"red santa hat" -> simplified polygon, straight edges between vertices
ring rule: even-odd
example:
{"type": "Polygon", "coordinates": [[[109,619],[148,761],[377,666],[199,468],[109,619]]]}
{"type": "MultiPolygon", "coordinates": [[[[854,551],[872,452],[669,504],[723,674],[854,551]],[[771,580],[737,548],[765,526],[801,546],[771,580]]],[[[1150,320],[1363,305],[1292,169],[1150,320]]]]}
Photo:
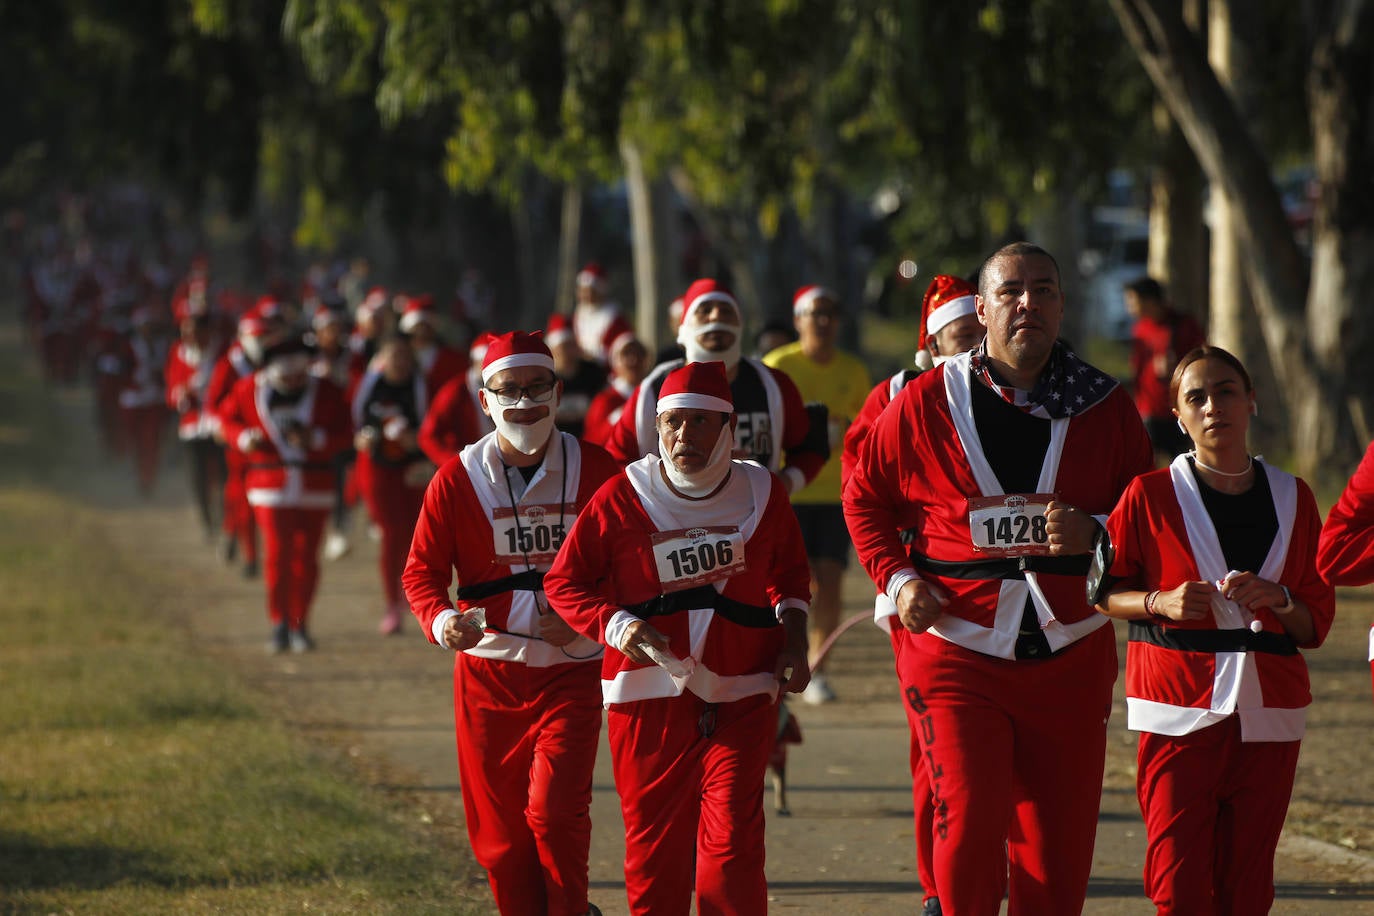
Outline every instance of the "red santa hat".
{"type": "Polygon", "coordinates": [[[922,300],[922,322],[919,330],[918,349],[925,350],[928,339],[954,320],[975,313],[975,300],[976,290],[969,282],[954,276],[937,274],[932,280],[922,300]]]}
{"type": "Polygon", "coordinates": [[[697,409],[728,413],[734,413],[733,398],[724,364],[718,361],[689,363],[669,373],[659,393],[656,409],[657,415],[671,409],[680,408],[697,409]]]}
{"type": "Polygon", "coordinates": [[[538,331],[530,333],[514,331],[494,338],[488,346],[482,364],[482,381],[484,385],[496,374],[506,369],[524,366],[546,367],[550,372],[554,372],[554,361],[549,347],[545,344],[542,332],[538,331]]]}
{"type": "Polygon", "coordinates": [[[602,338],[603,349],[609,361],[614,359],[620,348],[637,339],[633,327],[622,317],[617,316],[609,325],[602,338]]]}
{"type": "Polygon", "coordinates": [[[605,272],[603,268],[598,262],[593,261],[587,263],[576,275],[577,284],[581,287],[593,287],[600,290],[605,288],[605,272]]]}
{"type": "Polygon", "coordinates": [[[690,285],[683,297],[684,304],[681,324],[685,324],[696,306],[715,301],[729,303],[739,316],[739,306],[731,291],[725,285],[714,279],[704,278],[697,280],[690,285]]]}
{"type": "Polygon", "coordinates": [[[257,299],[249,312],[264,321],[270,321],[282,318],[282,305],[276,297],[271,295],[263,295],[257,299]]]}
{"type": "Polygon", "coordinates": [[[496,335],[488,331],[483,331],[476,335],[469,348],[469,356],[472,363],[479,365],[481,364],[491,343],[496,339],[496,335]]]}
{"type": "Polygon", "coordinates": [[[355,308],[355,315],[360,319],[365,319],[387,303],[387,292],[385,288],[380,286],[375,286],[370,288],[355,308]]]}
{"type": "Polygon", "coordinates": [[[237,336],[241,338],[262,339],[267,333],[267,324],[257,315],[249,313],[239,319],[236,330],[237,336]]]}
{"type": "Polygon", "coordinates": [[[344,316],[342,312],[321,304],[316,309],[312,317],[312,328],[318,331],[330,325],[340,326],[344,325],[344,316]]]}
{"type": "Polygon", "coordinates": [[[833,291],[825,287],[813,284],[801,287],[794,293],[793,308],[795,316],[799,316],[807,312],[817,299],[825,299],[834,302],[839,302],[838,298],[833,291]]]}
{"type": "Polygon", "coordinates": [[[550,316],[544,336],[544,340],[547,346],[551,348],[573,339],[573,331],[568,317],[560,312],[555,312],[550,316]]]}
{"type": "Polygon", "coordinates": [[[404,303],[398,325],[400,331],[407,334],[412,333],[416,326],[422,323],[433,325],[434,320],[433,299],[429,294],[408,298],[404,303]]]}

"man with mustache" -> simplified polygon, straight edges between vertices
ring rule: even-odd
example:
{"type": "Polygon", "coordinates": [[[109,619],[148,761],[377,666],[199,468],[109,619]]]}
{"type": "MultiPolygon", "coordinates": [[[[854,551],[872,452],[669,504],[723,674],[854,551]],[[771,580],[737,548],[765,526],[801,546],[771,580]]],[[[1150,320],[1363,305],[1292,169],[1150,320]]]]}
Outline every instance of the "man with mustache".
{"type": "Polygon", "coordinates": [[[1114,631],[1088,600],[1087,578],[1094,552],[1106,553],[1103,520],[1131,480],[1153,466],[1150,443],[1130,397],[1115,380],[1081,360],[1057,340],[1065,305],[1057,264],[1046,250],[1021,241],[999,249],[982,266],[974,307],[987,333],[981,346],[926,371],[900,391],[875,422],[845,490],[846,515],[860,560],[895,605],[904,631],[896,646],[898,675],[917,723],[935,807],[933,866],[942,907],[958,914],[996,914],[1009,887],[1010,913],[1078,913],[1083,908],[1091,864],[1105,756],[1106,726],[1117,667],[1114,631]]]}
{"type": "Polygon", "coordinates": [[[700,913],[765,913],[768,906],[764,871],[764,777],[777,726],[779,691],[800,692],[809,680],[806,627],[810,577],[801,532],[781,483],[763,467],[730,458],[735,418],[726,372],[721,362],[695,362],[669,373],[658,395],[656,425],[661,455],[642,457],[601,489],[583,513],[545,581],[550,600],[573,627],[608,646],[602,665],[602,687],[616,782],[626,829],[625,880],[632,914],[687,913],[694,892],[700,913]]]}
{"type": "Polygon", "coordinates": [[[598,664],[603,650],[593,641],[579,635],[551,609],[543,591],[543,578],[579,512],[618,467],[604,451],[555,429],[554,416],[561,393],[551,353],[539,333],[512,332],[491,340],[483,359],[480,402],[496,429],[465,448],[438,471],[428,487],[402,580],[409,603],[430,643],[455,650],[454,693],[459,772],[468,832],[475,858],[485,870],[500,913],[569,916],[600,912],[587,901],[592,775],[601,721],[598,664]],[[456,570],[458,585],[456,602],[447,593],[456,570]]]}

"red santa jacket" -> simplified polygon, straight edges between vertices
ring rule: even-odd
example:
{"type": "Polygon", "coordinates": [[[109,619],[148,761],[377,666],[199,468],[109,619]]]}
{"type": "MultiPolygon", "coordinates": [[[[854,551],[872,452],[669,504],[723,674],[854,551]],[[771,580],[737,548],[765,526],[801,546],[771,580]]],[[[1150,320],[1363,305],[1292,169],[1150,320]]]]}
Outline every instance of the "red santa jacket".
{"type": "Polygon", "coordinates": [[[583,440],[600,445],[606,445],[610,440],[634,388],[620,378],[612,376],[607,385],[594,397],[589,405],[584,421],[583,440]]]}
{"type": "MultiPolygon", "coordinates": [[[[1318,569],[1327,582],[1337,586],[1357,586],[1374,582],[1374,443],[1371,443],[1352,477],[1326,519],[1319,540],[1317,559],[1318,569]]],[[[1374,663],[1374,628],[1370,629],[1369,660],[1374,663]]]]}
{"type": "Polygon", "coordinates": [[[426,386],[430,392],[437,392],[453,378],[462,378],[466,373],[469,363],[467,356],[462,352],[442,344],[435,344],[425,349],[416,349],[417,363],[424,374],[426,386]]]}
{"type": "Polygon", "coordinates": [[[212,437],[219,426],[217,418],[208,405],[208,393],[213,372],[217,362],[219,347],[213,341],[203,347],[193,347],[179,340],[170,350],[164,371],[167,405],[178,412],[178,434],[180,439],[187,440],[212,437]]]}
{"type": "Polygon", "coordinates": [[[618,465],[601,449],[559,431],[550,444],[540,467],[520,493],[508,475],[521,476],[501,460],[496,433],[487,434],[440,468],[427,489],[402,581],[408,600],[428,639],[437,645],[436,624],[455,612],[484,608],[488,631],[469,654],[539,667],[600,659],[600,647],[582,636],[567,646],[556,647],[534,638],[543,600],[540,579],[562,547],[575,518],[601,485],[618,471],[618,465]],[[447,594],[456,569],[458,584],[457,601],[447,594]]]}
{"type": "MultiPolygon", "coordinates": [[[[1132,621],[1127,660],[1126,688],[1129,728],[1166,735],[1185,735],[1239,713],[1243,741],[1299,741],[1305,729],[1305,708],[1311,702],[1307,666],[1276,615],[1266,607],[1253,612],[1217,594],[1212,601],[1213,618],[1194,621],[1132,621]]],[[[1186,581],[1220,581],[1229,570],[1187,457],[1181,455],[1167,468],[1145,474],[1131,483],[1107,523],[1117,554],[1110,575],[1139,590],[1171,589],[1186,581]]],[[[1314,497],[1305,482],[1258,460],[1254,466],[1267,477],[1279,528],[1262,568],[1252,571],[1261,578],[1286,585],[1310,609],[1317,637],[1306,648],[1322,644],[1334,616],[1334,591],[1317,573],[1316,555],[1321,523],[1314,497]]]]}
{"type": "Polygon", "coordinates": [[[217,411],[228,448],[240,452],[246,464],[246,483],[250,506],[330,509],[334,504],[335,458],[350,446],[352,435],[351,418],[341,392],[331,382],[310,377],[300,398],[290,405],[272,407],[273,391],[262,372],[239,380],[217,411]],[[286,433],[294,426],[302,431],[306,445],[300,448],[288,442],[286,433]]]}
{"type": "MultiPolygon", "coordinates": [[[[731,392],[739,420],[736,429],[736,449],[775,473],[789,473],[794,477],[793,492],[813,479],[828,459],[828,442],[819,446],[810,435],[810,421],[799,391],[793,381],[783,372],[772,369],[755,359],[745,358],[740,361],[739,370],[731,384],[731,392]]],[[[684,364],[680,359],[658,364],[631,395],[606,446],[608,451],[622,462],[633,462],[645,455],[658,455],[658,440],[655,422],[658,393],[668,373],[684,364]]]]}
{"type": "Polygon", "coordinates": [[[493,428],[490,420],[480,409],[465,373],[448,381],[433,397],[421,423],[417,438],[421,449],[435,465],[441,466],[460,453],[464,447],[480,438],[493,428]]]}
{"type": "Polygon", "coordinates": [[[601,489],[580,517],[544,582],[552,605],[576,629],[604,643],[617,615],[624,611],[646,620],[668,639],[674,656],[696,660],[690,678],[675,677],[656,665],[640,666],[615,648],[607,649],[602,669],[603,695],[607,704],[678,695],[688,688],[709,702],[726,702],[761,693],[777,695],[774,667],[785,638],[777,619],[783,609],[808,607],[810,573],[798,523],[782,486],[764,468],[736,460],[725,491],[702,504],[672,496],[661,481],[658,458],[646,456],[601,489]],[[720,525],[723,516],[734,520],[720,525]]]}
{"type": "MultiPolygon", "coordinates": [[[[951,600],[930,633],[972,650],[999,658],[1014,658],[1024,603],[1031,599],[1051,650],[1057,651],[1109,622],[1087,602],[1084,572],[1052,572],[1069,564],[1031,562],[1032,571],[1013,577],[962,578],[939,570],[945,564],[982,564],[988,557],[974,548],[968,499],[1004,495],[982,449],[972,412],[973,384],[967,352],[921,374],[898,394],[875,422],[845,491],[845,514],[856,550],[871,579],[885,590],[899,574],[917,573],[949,594],[951,600]],[[912,535],[909,546],[901,541],[903,529],[912,535]]],[[[1152,468],[1152,451],[1141,421],[1127,393],[1117,385],[1099,403],[1069,418],[1049,420],[1050,438],[1036,488],[1104,520],[1132,478],[1152,468]]]]}
{"type": "Polygon", "coordinates": [[[134,333],[125,342],[121,362],[124,371],[119,384],[119,403],[121,407],[131,409],[156,406],[160,408],[166,398],[163,374],[167,359],[168,348],[165,340],[157,337],[148,338],[134,333]]]}
{"type": "Polygon", "coordinates": [[[207,387],[205,404],[213,411],[218,413],[222,403],[229,395],[238,381],[253,374],[257,368],[248,358],[241,346],[236,343],[230,346],[217,360],[212,370],[210,380],[207,387]]]}

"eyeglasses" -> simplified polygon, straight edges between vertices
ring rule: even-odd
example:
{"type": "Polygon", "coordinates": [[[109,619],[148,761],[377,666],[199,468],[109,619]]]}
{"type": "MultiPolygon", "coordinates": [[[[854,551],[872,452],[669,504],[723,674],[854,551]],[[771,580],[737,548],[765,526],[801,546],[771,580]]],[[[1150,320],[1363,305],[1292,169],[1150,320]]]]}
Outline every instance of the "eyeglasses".
{"type": "Polygon", "coordinates": [[[498,404],[503,407],[516,406],[525,396],[535,403],[546,403],[552,399],[556,385],[553,381],[537,382],[527,386],[507,386],[499,389],[487,388],[495,398],[498,404]]]}

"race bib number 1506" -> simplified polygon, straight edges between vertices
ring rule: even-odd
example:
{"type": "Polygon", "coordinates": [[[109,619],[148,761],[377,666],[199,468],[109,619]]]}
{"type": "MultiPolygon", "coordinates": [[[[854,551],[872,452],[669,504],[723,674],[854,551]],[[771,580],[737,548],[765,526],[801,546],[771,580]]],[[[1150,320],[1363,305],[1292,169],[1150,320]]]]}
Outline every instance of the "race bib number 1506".
{"type": "Polygon", "coordinates": [[[665,592],[677,591],[726,579],[746,570],[743,536],[736,527],[703,527],[655,533],[651,538],[656,567],[661,584],[665,592]]]}
{"type": "Polygon", "coordinates": [[[1049,504],[1055,498],[1053,494],[1012,494],[1004,496],[970,498],[967,503],[972,546],[981,553],[999,557],[1035,555],[1046,555],[1049,551],[1046,511],[1049,504]]]}

